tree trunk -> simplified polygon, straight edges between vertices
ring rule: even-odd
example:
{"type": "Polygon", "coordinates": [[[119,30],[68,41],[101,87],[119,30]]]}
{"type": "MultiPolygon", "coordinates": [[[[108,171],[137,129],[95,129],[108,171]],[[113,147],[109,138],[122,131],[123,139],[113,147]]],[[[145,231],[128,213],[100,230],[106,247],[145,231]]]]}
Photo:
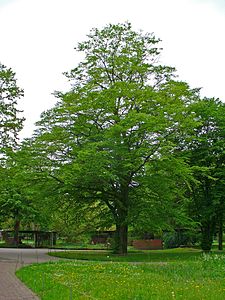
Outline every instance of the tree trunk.
{"type": "Polygon", "coordinates": [[[213,240],[213,236],[215,231],[215,222],[211,220],[211,221],[206,222],[203,224],[202,225],[202,238],[201,247],[204,252],[210,252],[212,247],[213,240]]]}
{"type": "Polygon", "coordinates": [[[128,203],[129,203],[128,198],[128,190],[129,192],[128,184],[121,184],[121,188],[119,198],[118,205],[115,209],[113,213],[114,213],[114,215],[116,226],[116,230],[114,240],[114,253],[117,254],[122,255],[126,255],[127,253],[128,237],[128,221],[127,219],[129,206],[128,203]]]}
{"type": "Polygon", "coordinates": [[[218,250],[223,250],[223,216],[221,213],[219,220],[219,224],[218,239],[218,250]]]}
{"type": "Polygon", "coordinates": [[[19,239],[19,231],[20,225],[20,221],[16,216],[14,226],[14,245],[18,246],[20,242],[19,239]]]}
{"type": "Polygon", "coordinates": [[[211,215],[208,211],[210,209],[211,211],[212,203],[210,188],[210,182],[207,177],[205,180],[204,189],[204,200],[206,208],[205,216],[205,220],[202,223],[202,241],[201,246],[203,251],[206,252],[210,252],[212,247],[213,239],[215,231],[216,224],[215,217],[211,215]]]}
{"type": "Polygon", "coordinates": [[[115,242],[114,253],[122,255],[126,255],[127,254],[128,236],[128,226],[127,224],[121,225],[123,224],[116,224],[115,242]]]}

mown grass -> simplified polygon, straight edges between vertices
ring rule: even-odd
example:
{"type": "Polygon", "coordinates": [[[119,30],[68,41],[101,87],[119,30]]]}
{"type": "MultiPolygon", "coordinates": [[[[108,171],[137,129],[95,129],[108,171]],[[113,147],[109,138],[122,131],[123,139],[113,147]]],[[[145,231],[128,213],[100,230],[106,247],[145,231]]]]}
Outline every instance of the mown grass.
{"type": "MultiPolygon", "coordinates": [[[[202,257],[202,251],[198,249],[188,248],[178,248],[176,249],[159,250],[143,251],[139,251],[135,250],[129,251],[127,255],[123,256],[113,254],[111,251],[82,251],[76,250],[78,251],[70,251],[54,252],[54,250],[48,254],[54,256],[61,258],[82,260],[101,261],[129,262],[156,262],[181,261],[192,260],[198,257],[202,257]]],[[[221,254],[223,252],[217,252],[213,252],[221,254]]]]}
{"type": "MultiPolygon", "coordinates": [[[[182,249],[183,250],[155,251],[154,256],[146,252],[142,253],[143,257],[154,257],[154,261],[138,262],[122,262],[108,261],[110,262],[66,260],[53,263],[37,264],[25,267],[17,271],[17,276],[39,295],[41,299],[46,300],[86,299],[123,300],[179,299],[202,300],[225,300],[225,255],[211,254],[207,255],[203,255],[198,251],[189,251],[182,249]],[[174,258],[176,253],[178,259],[174,258]]],[[[131,253],[130,258],[141,257],[140,253],[131,253]]],[[[118,261],[122,258],[118,256],[118,261]]]]}

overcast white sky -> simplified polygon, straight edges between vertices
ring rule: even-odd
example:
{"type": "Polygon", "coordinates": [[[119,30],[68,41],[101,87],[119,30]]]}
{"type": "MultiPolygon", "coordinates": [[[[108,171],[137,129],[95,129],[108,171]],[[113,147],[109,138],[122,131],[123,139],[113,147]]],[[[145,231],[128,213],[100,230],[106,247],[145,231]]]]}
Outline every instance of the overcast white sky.
{"type": "Polygon", "coordinates": [[[141,29],[147,32],[154,32],[156,36],[163,40],[163,51],[161,59],[163,63],[176,67],[179,78],[186,81],[193,87],[202,87],[202,96],[217,97],[225,101],[225,58],[225,0],[80,0],[0,0],[0,62],[15,70],[18,83],[25,91],[25,98],[20,102],[26,118],[25,127],[22,133],[22,137],[29,137],[34,129],[34,123],[39,119],[40,113],[54,105],[56,99],[50,94],[55,90],[68,90],[69,86],[61,73],[73,68],[79,61],[79,56],[74,49],[78,41],[83,41],[92,27],[102,27],[109,23],[130,21],[136,29],[141,29]]]}

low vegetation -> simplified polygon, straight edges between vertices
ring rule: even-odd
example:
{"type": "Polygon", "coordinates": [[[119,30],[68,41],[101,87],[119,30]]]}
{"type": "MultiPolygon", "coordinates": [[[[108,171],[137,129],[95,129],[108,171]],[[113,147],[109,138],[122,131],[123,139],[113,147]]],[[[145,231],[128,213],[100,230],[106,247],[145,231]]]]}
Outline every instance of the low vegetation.
{"type": "MultiPolygon", "coordinates": [[[[106,255],[106,252],[99,252],[95,254],[92,252],[83,254],[83,259],[87,259],[87,261],[70,260],[40,264],[24,267],[17,272],[17,276],[29,286],[36,293],[44,300],[77,299],[104,299],[108,300],[131,299],[197,299],[202,299],[206,300],[213,299],[225,299],[225,282],[224,278],[225,256],[223,253],[202,254],[199,250],[176,249],[164,251],[155,251],[139,253],[131,253],[127,256],[116,256],[106,255]],[[93,261],[88,260],[88,259],[96,259],[102,260],[109,260],[109,262],[93,261]]],[[[81,252],[68,252],[59,254],[68,258],[72,257],[72,253],[77,253],[76,258],[81,258],[81,252]]]]}

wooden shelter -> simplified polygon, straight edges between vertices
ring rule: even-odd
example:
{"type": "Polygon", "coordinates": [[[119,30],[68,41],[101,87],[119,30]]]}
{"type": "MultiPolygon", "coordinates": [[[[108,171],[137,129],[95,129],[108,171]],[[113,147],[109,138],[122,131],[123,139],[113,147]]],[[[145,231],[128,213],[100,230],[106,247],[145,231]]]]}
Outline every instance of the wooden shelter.
{"type": "MultiPolygon", "coordinates": [[[[52,247],[56,245],[57,233],[52,231],[45,231],[25,230],[21,230],[23,231],[19,231],[19,237],[20,245],[31,245],[35,247],[35,248],[52,247]]],[[[9,245],[13,245],[14,239],[14,231],[10,230],[1,230],[1,235],[3,240],[9,245]]]]}

